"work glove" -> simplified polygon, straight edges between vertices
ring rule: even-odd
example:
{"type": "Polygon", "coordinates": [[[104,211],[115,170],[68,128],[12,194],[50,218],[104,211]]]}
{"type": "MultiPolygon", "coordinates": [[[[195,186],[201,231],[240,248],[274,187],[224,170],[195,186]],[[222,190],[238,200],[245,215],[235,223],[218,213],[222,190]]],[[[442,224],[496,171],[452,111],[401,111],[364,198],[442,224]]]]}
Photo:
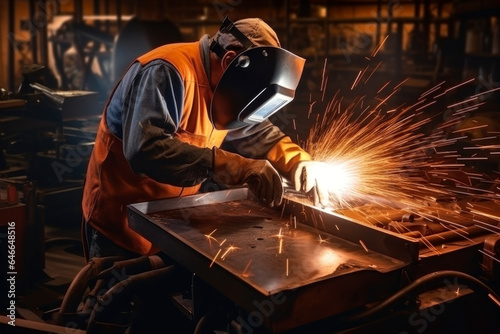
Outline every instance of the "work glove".
{"type": "Polygon", "coordinates": [[[295,190],[312,195],[314,205],[320,204],[325,208],[329,202],[329,195],[327,187],[328,182],[327,177],[332,176],[326,174],[327,166],[325,163],[317,161],[300,161],[292,168],[291,177],[295,190]]]}
{"type": "Polygon", "coordinates": [[[215,180],[230,185],[241,185],[246,184],[249,188],[258,198],[262,202],[271,207],[280,205],[282,200],[284,190],[283,187],[281,177],[268,160],[260,159],[251,159],[213,147],[214,157],[214,164],[213,168],[215,180]]]}

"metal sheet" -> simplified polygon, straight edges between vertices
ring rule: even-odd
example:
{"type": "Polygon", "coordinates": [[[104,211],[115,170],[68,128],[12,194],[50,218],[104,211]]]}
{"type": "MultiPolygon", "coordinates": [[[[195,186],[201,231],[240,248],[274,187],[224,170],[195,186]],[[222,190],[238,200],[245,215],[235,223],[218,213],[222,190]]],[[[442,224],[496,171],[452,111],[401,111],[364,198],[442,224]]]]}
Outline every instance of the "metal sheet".
{"type": "Polygon", "coordinates": [[[264,207],[250,199],[246,188],[166,200],[129,205],[130,226],[150,240],[163,251],[251,314],[259,313],[263,324],[274,331],[282,331],[325,318],[384,297],[396,289],[400,274],[399,270],[409,263],[364,247],[359,243],[346,240],[291,219],[280,211],[264,207]],[[262,303],[272,306],[272,313],[262,315],[262,303]],[[378,289],[370,289],[375,284],[378,289]]]}
{"type": "Polygon", "coordinates": [[[299,197],[289,196],[284,205],[284,213],[297,219],[302,222],[328,234],[362,245],[363,247],[399,260],[407,262],[417,262],[419,255],[419,243],[418,239],[412,238],[359,221],[351,217],[347,217],[339,214],[328,209],[322,209],[309,204],[307,200],[299,197]]]}

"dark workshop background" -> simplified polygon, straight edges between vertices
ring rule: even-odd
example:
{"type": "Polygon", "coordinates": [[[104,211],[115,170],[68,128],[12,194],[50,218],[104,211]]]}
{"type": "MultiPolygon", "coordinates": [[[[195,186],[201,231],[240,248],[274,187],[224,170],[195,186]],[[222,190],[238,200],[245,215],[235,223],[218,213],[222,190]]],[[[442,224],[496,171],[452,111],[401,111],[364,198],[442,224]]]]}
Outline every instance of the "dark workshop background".
{"type": "MultiPolygon", "coordinates": [[[[376,91],[388,81],[395,83],[407,80],[396,97],[396,104],[416,100],[420,94],[444,81],[450,86],[475,77],[475,83],[458,91],[465,96],[500,87],[500,5],[499,1],[421,0],[410,1],[346,0],[217,0],[179,1],[139,0],[0,0],[0,86],[1,90],[0,129],[0,175],[2,191],[0,210],[0,223],[5,229],[6,221],[14,218],[23,221],[26,228],[18,237],[19,281],[20,292],[32,296],[18,305],[25,319],[45,318],[58,304],[70,281],[83,264],[80,241],[80,203],[83,179],[103,104],[130,61],[140,54],[163,43],[197,40],[205,34],[214,34],[226,14],[233,20],[245,17],[261,17],[276,30],[284,47],[308,60],[294,102],[272,120],[300,144],[306,139],[311,123],[306,117],[310,102],[317,96],[322,81],[328,76],[328,96],[339,90],[348,90],[374,50],[385,40],[378,54],[381,64],[366,90],[376,91]],[[44,283],[33,291],[33,285],[44,283]]],[[[485,122],[497,124],[498,93],[489,94],[484,107],[485,122]]],[[[495,163],[484,168],[499,169],[495,163]]]]}

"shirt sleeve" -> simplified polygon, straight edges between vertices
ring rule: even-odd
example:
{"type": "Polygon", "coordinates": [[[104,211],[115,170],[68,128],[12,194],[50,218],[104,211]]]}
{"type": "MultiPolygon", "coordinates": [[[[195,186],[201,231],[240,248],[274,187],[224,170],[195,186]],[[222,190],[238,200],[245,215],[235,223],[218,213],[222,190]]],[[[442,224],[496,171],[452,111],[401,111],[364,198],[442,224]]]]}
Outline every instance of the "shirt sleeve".
{"type": "Polygon", "coordinates": [[[125,156],[134,172],[147,175],[157,181],[178,186],[190,186],[201,183],[208,177],[213,165],[213,158],[211,150],[207,148],[200,148],[181,141],[174,136],[177,129],[182,115],[184,94],[184,87],[182,79],[176,69],[169,63],[163,60],[156,60],[131,72],[130,77],[126,75],[124,79],[124,84],[117,98],[120,102],[122,112],[121,116],[123,148],[125,156]]]}
{"type": "Polygon", "coordinates": [[[299,161],[306,160],[311,160],[311,156],[298,145],[292,142],[291,138],[283,133],[277,126],[273,125],[271,121],[266,120],[261,123],[230,131],[227,136],[223,148],[240,154],[246,157],[256,159],[267,159],[283,176],[290,177],[290,173],[293,168],[299,161]]]}
{"type": "Polygon", "coordinates": [[[260,123],[229,131],[224,141],[223,148],[240,154],[246,157],[256,159],[261,159],[265,158],[268,151],[282,138],[286,136],[278,127],[274,125],[267,119],[260,123]]]}

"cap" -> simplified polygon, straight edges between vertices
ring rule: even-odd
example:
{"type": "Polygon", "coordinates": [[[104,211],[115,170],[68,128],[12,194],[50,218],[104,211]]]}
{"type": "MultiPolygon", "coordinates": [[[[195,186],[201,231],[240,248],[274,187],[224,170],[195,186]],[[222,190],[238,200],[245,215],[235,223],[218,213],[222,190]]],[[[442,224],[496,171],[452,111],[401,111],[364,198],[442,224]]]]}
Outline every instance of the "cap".
{"type": "Polygon", "coordinates": [[[248,18],[239,20],[233,23],[227,16],[223,21],[223,22],[219,30],[214,36],[209,48],[221,58],[223,57],[227,50],[234,50],[241,49],[242,45],[244,50],[252,47],[263,46],[281,47],[276,33],[269,25],[259,18],[248,18]]]}
{"type": "Polygon", "coordinates": [[[247,19],[242,19],[235,22],[234,26],[239,30],[252,42],[254,46],[272,46],[281,47],[280,42],[276,33],[266,22],[259,18],[245,18],[247,19]]]}

